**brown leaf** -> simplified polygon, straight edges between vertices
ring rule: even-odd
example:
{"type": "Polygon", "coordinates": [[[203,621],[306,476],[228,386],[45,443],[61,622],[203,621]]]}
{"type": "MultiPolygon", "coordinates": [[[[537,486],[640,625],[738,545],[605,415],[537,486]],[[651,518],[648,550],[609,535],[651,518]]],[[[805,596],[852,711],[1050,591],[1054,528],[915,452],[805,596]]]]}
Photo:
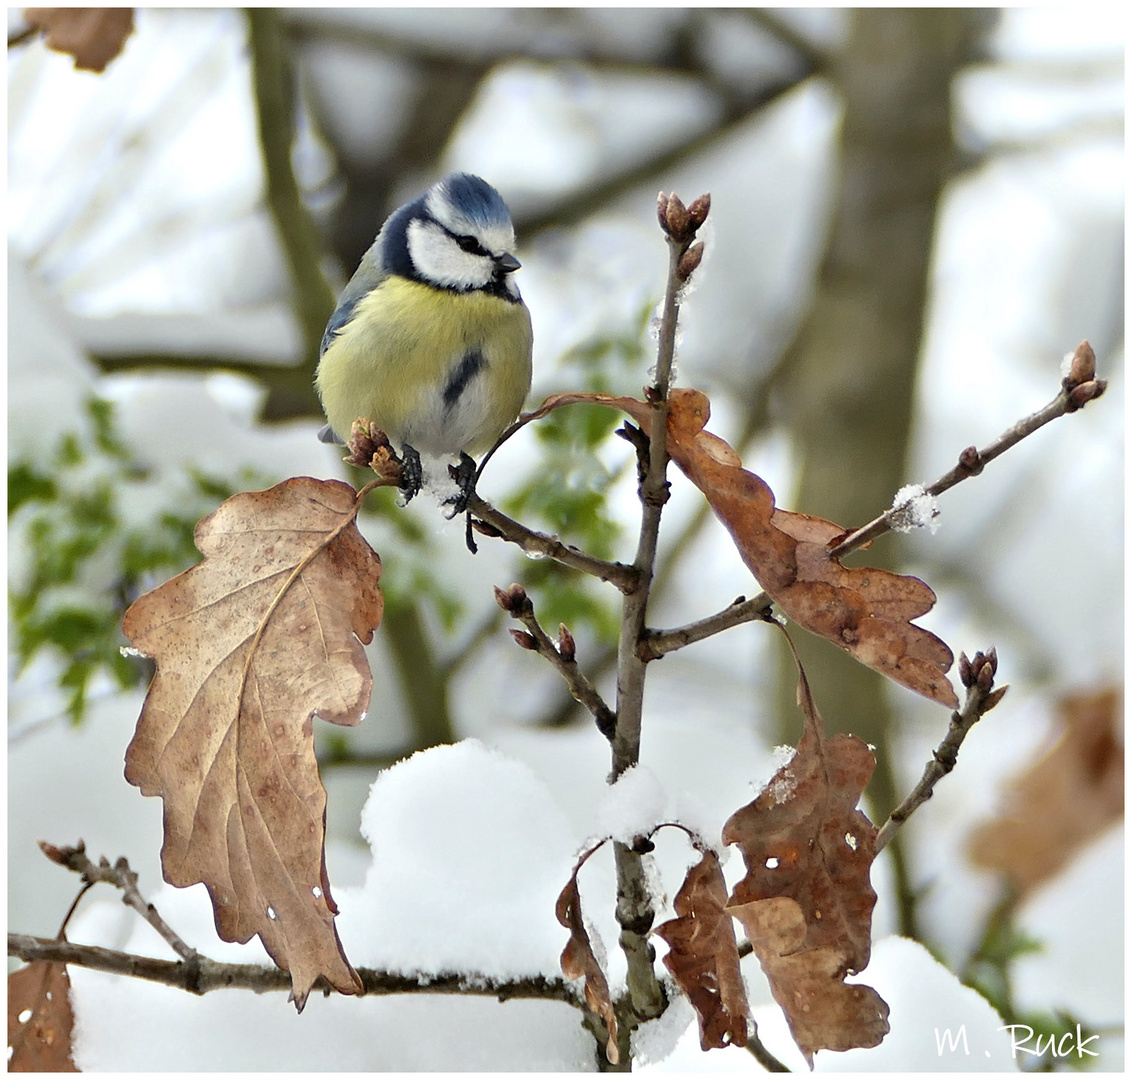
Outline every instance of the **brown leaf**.
{"type": "Polygon", "coordinates": [[[129,8],[90,9],[78,8],[54,8],[50,9],[26,9],[24,15],[29,26],[45,30],[45,44],[52,50],[72,55],[77,69],[101,72],[121,52],[127,38],[133,31],[133,11],[129,8]]]}
{"type": "Polygon", "coordinates": [[[266,491],[237,494],[197,524],[195,541],[205,560],[132,604],[122,628],[137,648],[158,663],[126,761],[126,780],[164,801],[163,876],[176,887],[205,882],[214,905],[217,931],[224,940],[245,942],[257,933],[275,962],[292,975],[292,996],[301,1010],[312,984],[321,975],[342,994],[362,989],[338,942],[324,856],[325,797],[314,754],[312,717],[347,725],[359,723],[373,684],[363,649],[380,621],[383,602],[377,583],[382,563],[357,531],[355,493],[349,484],[295,477],[266,491]]]}
{"type": "MultiPolygon", "coordinates": [[[[743,469],[738,455],[728,443],[703,429],[711,411],[707,397],[699,391],[679,387],[670,392],[667,447],[670,456],[704,495],[733,538],[743,560],[775,603],[800,626],[829,640],[861,662],[906,687],[955,710],[959,701],[946,675],[954,659],[950,649],[939,638],[910,621],[932,609],[936,594],[920,579],[874,568],[847,568],[828,554],[833,541],[846,533],[840,526],[816,517],[776,509],[773,492],[761,478],[743,469]]],[[[530,418],[536,418],[563,405],[579,402],[599,404],[624,410],[648,432],[653,406],[637,399],[600,394],[559,394],[548,398],[530,418]]]]}
{"type": "Polygon", "coordinates": [[[1124,755],[1118,729],[1122,714],[1122,693],[1115,687],[1094,694],[1068,697],[1060,701],[1060,738],[1050,750],[1017,778],[1006,793],[1003,807],[996,819],[981,826],[972,837],[969,854],[977,865],[1006,873],[1016,891],[1023,894],[1059,873],[1082,846],[1124,815],[1124,755]]]}
{"type": "Polygon", "coordinates": [[[724,909],[729,899],[718,856],[707,850],[698,864],[691,867],[673,902],[678,918],[662,923],[655,932],[671,946],[663,961],[695,1008],[699,1021],[702,1049],[722,1048],[730,1044],[742,1047],[747,1043],[749,1014],[732,919],[724,909]]]}
{"type": "Polygon", "coordinates": [[[877,898],[868,880],[878,831],[856,806],[876,764],[873,754],[857,736],[841,734],[827,740],[803,671],[799,665],[798,701],[804,712],[804,731],[793,760],[781,767],[757,799],[731,816],[723,828],[723,842],[740,846],[748,875],[736,885],[727,911],[742,921],[776,999],[785,1012],[796,1044],[811,1064],[817,1049],[843,1050],[878,1045],[888,1031],[888,1006],[871,987],[845,984],[845,976],[863,971],[870,958],[871,914],[877,898]]]}
{"type": "Polygon", "coordinates": [[[582,917],[577,878],[578,867],[557,900],[556,913],[559,922],[570,931],[570,939],[561,956],[561,967],[566,979],[585,978],[584,993],[588,1008],[604,1020],[608,1031],[606,1055],[610,1065],[619,1064],[618,1025],[607,981],[593,951],[582,917]]]}
{"type": "Polygon", "coordinates": [[[36,961],[11,973],[8,978],[8,1045],[11,1051],[7,1071],[50,1072],[78,1072],[72,1057],[73,1016],[69,1000],[70,982],[66,967],[63,963],[36,961]]]}

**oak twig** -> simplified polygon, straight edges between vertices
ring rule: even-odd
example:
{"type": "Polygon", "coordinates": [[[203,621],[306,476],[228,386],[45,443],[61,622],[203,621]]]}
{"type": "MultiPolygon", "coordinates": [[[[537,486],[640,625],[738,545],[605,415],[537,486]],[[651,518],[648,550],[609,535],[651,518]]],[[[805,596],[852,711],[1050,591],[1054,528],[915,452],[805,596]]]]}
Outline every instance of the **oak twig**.
{"type": "Polygon", "coordinates": [[[952,714],[947,734],[926,765],[922,778],[912,791],[891,813],[876,837],[875,851],[879,854],[913,813],[931,797],[936,784],[955,767],[960,746],[975,723],[1001,701],[1009,686],[994,689],[994,678],[997,668],[997,654],[993,647],[985,654],[978,651],[970,662],[964,654],[960,653],[959,670],[961,680],[968,690],[962,710],[952,714]]]}
{"type": "MultiPolygon", "coordinates": [[[[1095,377],[1095,356],[1088,342],[1083,340],[1075,352],[1070,374],[1064,378],[1058,395],[1045,407],[1019,421],[982,450],[970,446],[960,453],[957,465],[924,489],[926,495],[937,496],[964,480],[981,472],[985,465],[1051,421],[1081,408],[1104,393],[1107,383],[1095,377]]],[[[679,628],[645,631],[638,651],[642,659],[651,660],[745,622],[766,619],[773,601],[765,591],[752,598],[736,602],[714,615],[679,628]]],[[[864,546],[892,529],[894,524],[907,509],[907,503],[892,507],[867,524],[847,533],[829,552],[831,558],[839,558],[864,546]]]]}
{"type": "Polygon", "coordinates": [[[112,867],[104,855],[96,865],[87,855],[84,842],[80,839],[76,846],[60,848],[43,841],[39,841],[40,848],[50,860],[79,874],[88,885],[103,882],[113,885],[123,891],[122,902],[137,911],[175,951],[186,962],[194,963],[200,959],[198,952],[183,941],[163,919],[152,904],[145,901],[137,887],[137,874],[132,871],[126,858],[121,856],[112,867]]]}
{"type": "MultiPolygon", "coordinates": [[[[655,378],[646,395],[653,409],[646,432],[649,446],[638,449],[642,470],[638,490],[642,511],[634,567],[638,576],[634,587],[624,595],[618,644],[616,722],[612,751],[612,779],[616,779],[639,762],[646,662],[639,655],[655,566],[661,514],[669,493],[667,439],[668,396],[674,356],[681,291],[703,257],[703,244],[693,242],[709,211],[710,196],[702,195],[687,208],[676,195],[659,194],[657,215],[669,249],[669,269],[661,318],[655,378]]],[[[653,966],[655,954],[648,937],[654,919],[653,902],[640,854],[618,841],[614,846],[618,893],[616,915],[621,929],[620,944],[627,961],[627,986],[634,1015],[640,1022],[661,1015],[667,1003],[653,966]]]]}
{"type": "Polygon", "coordinates": [[[561,624],[558,644],[553,642],[538,621],[531,601],[522,585],[513,584],[506,590],[495,587],[495,597],[500,607],[527,628],[527,633],[512,629],[512,635],[519,645],[544,657],[561,674],[574,698],[591,712],[599,729],[606,738],[612,740],[616,721],[615,715],[576,662],[574,639],[565,625],[561,624]]]}
{"type": "MultiPolygon", "coordinates": [[[[1100,397],[1108,385],[1106,381],[1095,379],[1095,356],[1089,342],[1083,341],[1075,351],[1070,374],[1065,377],[1058,395],[1046,406],[1016,423],[981,451],[973,446],[962,451],[955,466],[924,490],[927,495],[936,496],[982,471],[985,465],[1051,421],[1081,408],[1089,401],[1100,397]]],[[[865,525],[849,533],[831,549],[830,555],[836,559],[866,544],[889,531],[906,506],[895,506],[865,525]]]]}
{"type": "MultiPolygon", "coordinates": [[[[291,991],[291,975],[282,969],[263,965],[219,962],[196,954],[196,961],[172,961],[136,955],[110,949],[13,933],[8,934],[8,954],[30,962],[41,960],[60,962],[85,968],[157,982],[199,995],[226,988],[251,990],[256,993],[291,991]]],[[[366,968],[356,968],[366,995],[429,993],[463,994],[494,997],[501,1001],[516,999],[557,1000],[581,1009],[582,1003],[566,980],[538,975],[504,980],[466,974],[407,975],[366,968]]],[[[329,993],[329,987],[321,978],[313,988],[329,993]]]]}
{"type": "Polygon", "coordinates": [[[544,556],[612,584],[624,593],[634,588],[639,576],[635,568],[623,564],[599,559],[562,542],[557,538],[529,528],[515,521],[473,492],[468,501],[468,511],[475,515],[473,526],[480,532],[514,543],[529,554],[544,556]]]}
{"type": "Polygon", "coordinates": [[[756,620],[768,621],[772,619],[772,599],[763,591],[751,600],[740,596],[728,607],[714,615],[678,628],[667,630],[647,630],[639,645],[638,653],[642,660],[647,661],[660,658],[670,652],[706,638],[737,625],[756,620]]]}

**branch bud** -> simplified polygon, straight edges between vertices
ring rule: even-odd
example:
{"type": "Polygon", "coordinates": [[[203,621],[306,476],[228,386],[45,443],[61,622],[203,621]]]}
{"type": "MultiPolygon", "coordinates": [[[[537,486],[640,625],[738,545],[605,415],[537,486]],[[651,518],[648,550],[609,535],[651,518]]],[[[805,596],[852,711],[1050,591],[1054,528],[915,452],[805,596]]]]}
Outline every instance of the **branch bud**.
{"type": "Polygon", "coordinates": [[[1004,685],[990,693],[985,700],[982,709],[982,714],[984,715],[996,706],[1002,700],[1010,686],[1004,685]]]}
{"type": "Polygon", "coordinates": [[[704,251],[704,242],[697,242],[688,249],[680,258],[677,269],[677,277],[682,282],[686,282],[701,263],[704,251]]]}
{"type": "Polygon", "coordinates": [[[705,221],[710,210],[711,200],[710,193],[704,193],[693,201],[688,208],[688,212],[693,231],[697,230],[705,221]]]}
{"type": "Polygon", "coordinates": [[[962,451],[959,456],[958,463],[959,467],[970,475],[976,475],[981,472],[984,467],[977,447],[973,446],[969,446],[962,451]]]}
{"type": "Polygon", "coordinates": [[[514,616],[519,615],[530,603],[524,588],[516,583],[503,590],[496,586],[494,590],[496,601],[504,611],[514,616]]]}
{"type": "Polygon", "coordinates": [[[657,206],[657,215],[659,223],[663,231],[668,232],[667,213],[668,196],[662,191],[658,193],[657,206]]]}
{"type": "Polygon", "coordinates": [[[571,633],[564,623],[561,623],[559,630],[558,650],[563,659],[569,662],[574,662],[576,654],[576,643],[571,633]]]}
{"type": "Polygon", "coordinates": [[[52,861],[60,865],[66,865],[69,855],[76,851],[81,852],[85,850],[85,846],[82,840],[80,840],[77,848],[60,848],[46,841],[37,841],[44,855],[52,861]]]}
{"type": "Polygon", "coordinates": [[[471,522],[473,529],[481,534],[490,538],[498,538],[503,537],[504,533],[497,527],[483,520],[472,517],[471,522]]]}
{"type": "Polygon", "coordinates": [[[677,195],[671,194],[668,198],[665,216],[666,231],[673,239],[680,240],[685,239],[689,228],[690,218],[688,211],[677,195]]]}
{"type": "Polygon", "coordinates": [[[993,666],[988,662],[984,661],[983,665],[979,668],[976,679],[977,687],[984,693],[989,693],[993,686],[994,674],[995,674],[993,666]]]}
{"type": "Polygon", "coordinates": [[[1096,360],[1095,353],[1088,341],[1084,340],[1078,346],[1073,355],[1068,374],[1063,382],[1064,389],[1070,390],[1079,385],[1094,380],[1096,372],[1096,360]]]}
{"type": "Polygon", "coordinates": [[[1069,393],[1068,412],[1073,412],[1084,406],[1088,402],[1100,397],[1104,392],[1107,386],[1107,380],[1090,380],[1074,387],[1069,393]]]}
{"type": "Polygon", "coordinates": [[[517,644],[522,648],[529,651],[538,651],[538,642],[533,636],[525,631],[513,628],[509,632],[517,644]]]}
{"type": "Polygon", "coordinates": [[[958,672],[961,682],[964,686],[969,688],[974,681],[971,663],[965,653],[961,652],[959,656],[958,665],[958,672]]]}

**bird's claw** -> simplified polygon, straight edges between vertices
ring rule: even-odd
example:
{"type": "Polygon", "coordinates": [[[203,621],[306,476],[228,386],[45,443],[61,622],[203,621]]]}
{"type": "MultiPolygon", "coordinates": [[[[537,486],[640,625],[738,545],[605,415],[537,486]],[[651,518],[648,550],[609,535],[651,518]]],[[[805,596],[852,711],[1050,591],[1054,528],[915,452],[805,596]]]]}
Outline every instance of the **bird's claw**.
{"type": "Polygon", "coordinates": [[[423,471],[419,453],[411,446],[406,444],[402,446],[401,461],[401,479],[398,486],[406,505],[420,492],[423,479],[423,471]]]}
{"type": "Polygon", "coordinates": [[[458,487],[457,493],[444,500],[443,505],[452,509],[447,515],[449,520],[466,511],[470,500],[475,491],[476,465],[474,460],[465,452],[461,452],[458,464],[454,466],[449,465],[449,475],[456,483],[458,487]]]}

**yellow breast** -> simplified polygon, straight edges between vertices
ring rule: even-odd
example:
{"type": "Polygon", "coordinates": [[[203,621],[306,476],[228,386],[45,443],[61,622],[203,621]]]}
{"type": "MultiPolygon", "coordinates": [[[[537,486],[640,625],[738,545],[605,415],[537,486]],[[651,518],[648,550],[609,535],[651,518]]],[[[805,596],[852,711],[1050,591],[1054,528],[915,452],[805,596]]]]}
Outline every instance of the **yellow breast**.
{"type": "Polygon", "coordinates": [[[392,275],[359,302],[352,319],[338,334],[321,358],[316,384],[332,428],[346,438],[355,419],[366,416],[385,432],[396,446],[407,443],[422,452],[440,455],[465,451],[476,454],[488,448],[518,414],[530,389],[532,332],[527,307],[480,291],[462,294],[437,289],[392,275]]]}

